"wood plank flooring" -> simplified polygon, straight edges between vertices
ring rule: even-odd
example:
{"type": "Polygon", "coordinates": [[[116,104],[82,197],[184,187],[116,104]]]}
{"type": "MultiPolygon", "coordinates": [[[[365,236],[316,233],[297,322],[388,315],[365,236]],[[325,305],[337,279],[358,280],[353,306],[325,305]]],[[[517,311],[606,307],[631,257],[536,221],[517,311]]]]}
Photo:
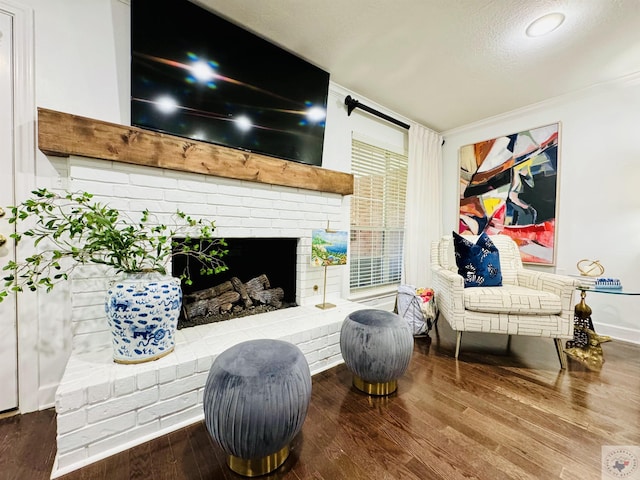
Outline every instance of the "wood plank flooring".
{"type": "MultiPolygon", "coordinates": [[[[261,478],[270,480],[447,479],[499,480],[504,479],[601,479],[601,446],[606,445],[640,445],[640,346],[615,341],[603,344],[606,361],[601,371],[592,371],[570,359],[567,371],[560,370],[552,339],[513,337],[509,352],[505,336],[485,334],[464,334],[459,361],[453,358],[455,335],[442,320],[438,332],[431,332],[430,338],[417,339],[409,370],[399,381],[399,391],[388,397],[369,397],[351,387],[351,375],[344,365],[314,376],[311,404],[301,433],[294,440],[290,457],[279,470],[261,478]]],[[[62,476],[62,480],[178,479],[189,480],[209,479],[234,480],[241,478],[226,467],[224,453],[211,439],[202,422],[62,476]]],[[[55,453],[55,412],[49,410],[0,420],[0,480],[37,480],[49,478],[55,453]]]]}

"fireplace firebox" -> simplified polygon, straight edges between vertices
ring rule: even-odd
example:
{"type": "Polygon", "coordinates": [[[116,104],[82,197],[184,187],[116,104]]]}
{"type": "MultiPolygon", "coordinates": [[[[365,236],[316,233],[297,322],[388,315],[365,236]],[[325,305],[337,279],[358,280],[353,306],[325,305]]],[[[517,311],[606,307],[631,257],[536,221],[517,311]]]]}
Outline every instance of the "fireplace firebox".
{"type": "MultiPolygon", "coordinates": [[[[204,324],[296,306],[296,262],[297,238],[226,238],[228,254],[222,258],[229,270],[215,275],[201,275],[197,266],[190,264],[192,285],[183,284],[183,307],[178,323],[178,329],[204,324]]],[[[179,275],[190,259],[176,254],[172,262],[172,275],[179,275]]]]}

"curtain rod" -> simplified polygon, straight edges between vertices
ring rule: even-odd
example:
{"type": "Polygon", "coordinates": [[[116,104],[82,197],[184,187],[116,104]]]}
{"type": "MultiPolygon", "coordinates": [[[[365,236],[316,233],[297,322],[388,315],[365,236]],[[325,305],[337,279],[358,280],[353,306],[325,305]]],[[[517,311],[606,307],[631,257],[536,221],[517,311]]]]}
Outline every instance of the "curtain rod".
{"type": "Polygon", "coordinates": [[[348,116],[350,116],[352,112],[355,108],[359,108],[390,122],[403,128],[408,130],[411,126],[409,125],[382,112],[381,112],[361,103],[349,95],[345,97],[344,103],[347,107],[348,116]]]}

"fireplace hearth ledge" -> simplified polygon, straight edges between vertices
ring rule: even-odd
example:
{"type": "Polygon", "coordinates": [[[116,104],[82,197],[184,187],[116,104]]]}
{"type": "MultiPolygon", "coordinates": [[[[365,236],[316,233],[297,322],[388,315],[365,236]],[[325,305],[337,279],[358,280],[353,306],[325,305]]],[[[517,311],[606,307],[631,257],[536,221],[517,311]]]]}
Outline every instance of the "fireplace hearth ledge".
{"type": "Polygon", "coordinates": [[[312,306],[301,306],[179,330],[176,336],[176,347],[173,353],[156,361],[134,365],[122,365],[112,362],[111,346],[107,345],[90,353],[72,353],[57,391],[55,405],[57,416],[57,452],[51,476],[55,478],[109,456],[197,422],[203,419],[202,401],[205,382],[212,362],[224,350],[243,341],[262,338],[281,339],[297,345],[305,355],[313,375],[343,363],[339,342],[340,330],[344,319],[352,312],[366,307],[358,303],[338,300],[334,309],[322,310],[312,306]]]}

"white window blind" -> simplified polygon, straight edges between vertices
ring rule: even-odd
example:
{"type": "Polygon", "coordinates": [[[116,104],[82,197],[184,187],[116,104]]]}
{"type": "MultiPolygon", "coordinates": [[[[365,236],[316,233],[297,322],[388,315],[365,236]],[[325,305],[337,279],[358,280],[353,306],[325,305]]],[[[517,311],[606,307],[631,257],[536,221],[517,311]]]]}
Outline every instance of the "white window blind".
{"type": "Polygon", "coordinates": [[[405,213],[406,185],[408,160],[406,155],[390,151],[353,139],[352,144],[352,173],[354,177],[354,193],[351,199],[350,250],[350,287],[352,291],[366,288],[399,283],[401,278],[405,213]]]}

